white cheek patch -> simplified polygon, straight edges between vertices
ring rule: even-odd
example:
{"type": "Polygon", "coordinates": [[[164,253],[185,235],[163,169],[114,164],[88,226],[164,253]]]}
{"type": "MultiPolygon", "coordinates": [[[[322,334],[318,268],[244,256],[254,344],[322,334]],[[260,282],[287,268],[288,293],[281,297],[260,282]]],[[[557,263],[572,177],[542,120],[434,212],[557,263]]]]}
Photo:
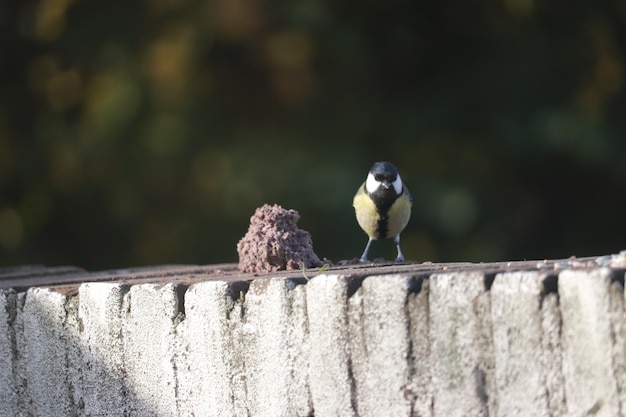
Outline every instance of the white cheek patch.
{"type": "Polygon", "coordinates": [[[395,190],[397,195],[400,195],[402,191],[403,185],[399,174],[398,174],[396,179],[393,183],[393,186],[395,190]]]}
{"type": "Polygon", "coordinates": [[[371,194],[375,192],[381,184],[381,182],[377,181],[374,176],[373,174],[369,173],[367,177],[365,187],[367,192],[371,194]]]}

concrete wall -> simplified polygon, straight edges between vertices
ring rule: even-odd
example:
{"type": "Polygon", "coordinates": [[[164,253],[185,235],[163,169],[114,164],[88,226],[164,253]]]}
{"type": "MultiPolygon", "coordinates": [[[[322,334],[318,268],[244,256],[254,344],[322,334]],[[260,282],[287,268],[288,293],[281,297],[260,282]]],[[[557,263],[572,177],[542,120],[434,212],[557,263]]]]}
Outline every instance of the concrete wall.
{"type": "Polygon", "coordinates": [[[76,294],[44,288],[0,292],[0,416],[402,416],[623,416],[626,404],[626,369],[623,270],[578,268],[573,270],[484,273],[478,270],[348,276],[336,272],[307,279],[258,278],[250,282],[205,281],[193,284],[149,283],[134,285],[101,282],[81,284],[76,294]]]}

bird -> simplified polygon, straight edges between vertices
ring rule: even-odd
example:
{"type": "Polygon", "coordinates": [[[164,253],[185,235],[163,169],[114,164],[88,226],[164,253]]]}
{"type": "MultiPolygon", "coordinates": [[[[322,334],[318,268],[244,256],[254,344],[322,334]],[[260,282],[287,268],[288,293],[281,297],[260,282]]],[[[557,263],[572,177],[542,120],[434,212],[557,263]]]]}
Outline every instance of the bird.
{"type": "Polygon", "coordinates": [[[365,181],[358,189],[353,199],[353,204],[358,224],[369,237],[366,247],[360,259],[361,262],[368,262],[368,253],[373,240],[393,238],[397,251],[396,263],[404,261],[404,257],[400,245],[400,234],[408,224],[411,215],[412,197],[408,189],[403,183],[396,167],[391,162],[376,162],[370,170],[365,181]]]}

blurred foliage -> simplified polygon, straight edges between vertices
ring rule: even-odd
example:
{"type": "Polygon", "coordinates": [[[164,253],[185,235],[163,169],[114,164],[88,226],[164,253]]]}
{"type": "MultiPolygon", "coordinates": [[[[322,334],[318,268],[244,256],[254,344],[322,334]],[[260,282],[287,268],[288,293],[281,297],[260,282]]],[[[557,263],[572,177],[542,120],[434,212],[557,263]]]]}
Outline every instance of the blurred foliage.
{"type": "MultiPolygon", "coordinates": [[[[350,200],[375,160],[395,162],[416,199],[412,220],[402,237],[406,257],[422,261],[482,261],[583,256],[616,252],[626,247],[626,129],[624,79],[626,4],[622,1],[577,2],[522,0],[451,2],[293,0],[289,2],[258,0],[146,0],[142,2],[58,0],[5,1],[0,4],[0,265],[34,263],[79,265],[90,269],[170,263],[212,263],[237,261],[236,243],[245,232],[254,209],[264,203],[277,203],[301,212],[300,227],[311,232],[318,255],[336,261],[360,256],[367,239],[355,222],[350,200]]],[[[372,255],[394,258],[392,242],[374,244],[372,255]]]]}

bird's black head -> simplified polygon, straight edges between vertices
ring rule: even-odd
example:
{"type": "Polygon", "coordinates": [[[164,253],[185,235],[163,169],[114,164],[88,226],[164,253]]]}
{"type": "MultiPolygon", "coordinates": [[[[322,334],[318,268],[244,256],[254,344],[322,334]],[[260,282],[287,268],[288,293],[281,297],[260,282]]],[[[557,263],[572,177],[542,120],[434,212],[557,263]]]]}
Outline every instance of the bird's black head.
{"type": "Polygon", "coordinates": [[[388,162],[376,162],[371,168],[370,172],[378,182],[389,181],[387,182],[392,183],[396,180],[398,176],[398,172],[395,166],[388,162]]]}
{"type": "Polygon", "coordinates": [[[379,198],[394,199],[402,193],[403,187],[400,176],[395,166],[388,162],[376,162],[373,166],[368,174],[365,187],[368,194],[372,195],[376,194],[379,198]]]}

